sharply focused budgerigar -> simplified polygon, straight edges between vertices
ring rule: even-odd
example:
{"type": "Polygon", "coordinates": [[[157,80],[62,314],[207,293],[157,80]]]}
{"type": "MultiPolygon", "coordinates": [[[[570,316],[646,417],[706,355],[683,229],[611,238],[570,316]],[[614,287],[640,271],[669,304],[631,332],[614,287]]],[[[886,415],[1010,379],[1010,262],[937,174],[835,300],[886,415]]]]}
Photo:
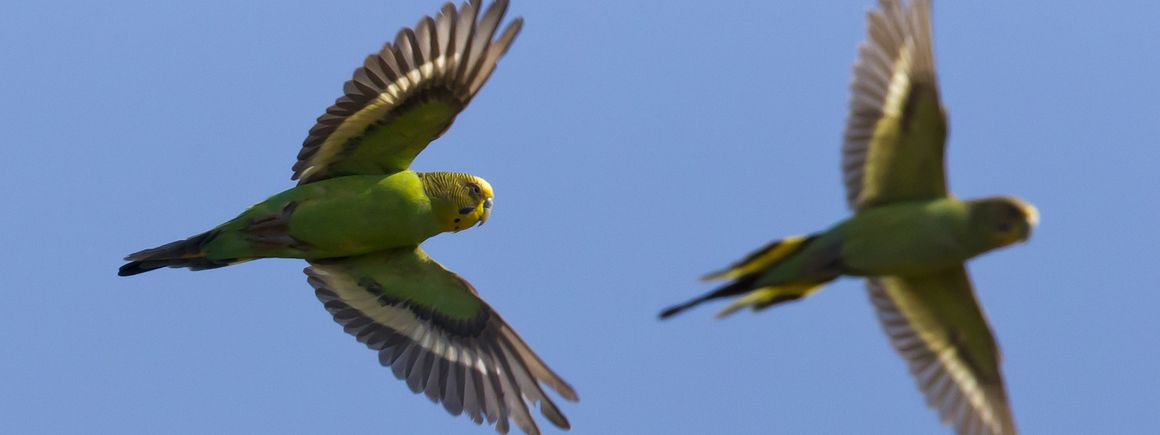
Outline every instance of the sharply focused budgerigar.
{"type": "Polygon", "coordinates": [[[871,300],[894,347],[906,360],[929,404],[938,409],[942,420],[964,434],[1014,434],[1015,428],[1001,374],[999,349],[974,295],[964,263],[977,255],[1027,239],[1039,217],[1034,207],[1016,198],[1004,196],[963,201],[948,194],[943,162],[947,123],[939,98],[932,50],[929,0],[881,0],[879,9],[868,13],[868,34],[854,67],[849,111],[842,150],[842,167],[848,203],[854,215],[821,233],[773,242],[724,270],[705,277],[732,281],[712,292],[661,312],[664,318],[714,298],[736,297],[721,315],[746,307],[756,310],[805,297],[839,276],[866,277],[871,300]]]}
{"type": "Polygon", "coordinates": [[[472,0],[457,8],[448,2],[436,18],[423,17],[414,28],[405,28],[377,54],[371,54],[344,87],[344,95],[322,115],[306,139],[293,168],[298,185],[258,203],[235,218],[204,233],[189,238],[129,255],[118,274],[133,275],[164,267],[211,269],[260,258],[304,258],[311,264],[305,271],[320,300],[344,330],[378,353],[379,361],[417,393],[422,392],[456,416],[466,412],[475,423],[495,423],[499,432],[508,433],[510,419],[525,433],[540,433],[528,409],[538,403],[542,414],[557,427],[567,429],[571,425],[540,386],[547,385],[567,400],[578,400],[573,388],[551,370],[465,280],[428,257],[418,245],[439,233],[460,231],[487,221],[493,204],[493,188],[481,178],[463,173],[436,172],[420,173],[409,169],[413,159],[432,141],[441,135],[481,88],[522,27],[520,17],[499,31],[509,2],[498,0],[482,11],[479,0],[472,0]]]}

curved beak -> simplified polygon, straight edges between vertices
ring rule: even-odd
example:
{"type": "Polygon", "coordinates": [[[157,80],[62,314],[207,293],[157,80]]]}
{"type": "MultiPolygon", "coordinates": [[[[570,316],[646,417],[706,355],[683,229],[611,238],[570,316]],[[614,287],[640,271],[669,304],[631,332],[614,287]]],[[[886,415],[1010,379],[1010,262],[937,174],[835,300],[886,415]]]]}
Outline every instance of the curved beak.
{"type": "Polygon", "coordinates": [[[477,226],[481,226],[489,219],[491,212],[493,204],[493,198],[486,198],[482,205],[483,209],[483,212],[477,225],[477,226]]]}

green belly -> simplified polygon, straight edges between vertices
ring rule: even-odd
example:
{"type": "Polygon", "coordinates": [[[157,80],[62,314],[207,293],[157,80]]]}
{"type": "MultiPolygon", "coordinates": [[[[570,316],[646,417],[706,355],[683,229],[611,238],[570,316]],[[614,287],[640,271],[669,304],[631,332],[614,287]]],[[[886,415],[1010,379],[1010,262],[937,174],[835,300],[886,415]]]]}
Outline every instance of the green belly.
{"type": "Polygon", "coordinates": [[[250,258],[273,257],[296,258],[326,258],[356,255],[393,248],[416,245],[439,232],[429,201],[416,174],[411,171],[403,171],[387,176],[347,176],[324,180],[296,187],[270,197],[219,228],[223,232],[206,248],[212,258],[250,258]],[[255,229],[263,219],[274,219],[274,229],[255,229]]]}

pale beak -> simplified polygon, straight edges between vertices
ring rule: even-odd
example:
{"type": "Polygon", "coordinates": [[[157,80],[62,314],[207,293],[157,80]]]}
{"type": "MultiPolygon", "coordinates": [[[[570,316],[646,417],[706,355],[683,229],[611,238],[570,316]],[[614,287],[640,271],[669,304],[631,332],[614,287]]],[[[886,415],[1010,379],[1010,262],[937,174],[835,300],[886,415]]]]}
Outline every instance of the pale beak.
{"type": "Polygon", "coordinates": [[[1036,227],[1039,223],[1040,219],[1040,214],[1035,206],[1028,204],[1024,204],[1023,210],[1027,217],[1028,222],[1032,228],[1036,227]]]}
{"type": "Polygon", "coordinates": [[[483,212],[477,225],[477,226],[481,226],[488,220],[490,216],[493,203],[493,198],[487,198],[483,203],[483,212]]]}

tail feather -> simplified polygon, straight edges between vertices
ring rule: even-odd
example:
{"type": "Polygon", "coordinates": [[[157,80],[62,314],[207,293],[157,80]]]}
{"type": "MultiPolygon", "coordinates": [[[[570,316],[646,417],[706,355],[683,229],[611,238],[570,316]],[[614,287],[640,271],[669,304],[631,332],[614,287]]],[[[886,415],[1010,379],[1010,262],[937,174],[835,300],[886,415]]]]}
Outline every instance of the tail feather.
{"type": "Polygon", "coordinates": [[[765,287],[751,291],[744,296],[732,302],[715,316],[719,319],[726,317],[746,307],[750,307],[755,312],[763,310],[769,307],[787,302],[799,300],[821,288],[824,283],[801,283],[775,287],[765,287]]]}
{"type": "Polygon", "coordinates": [[[746,293],[752,290],[752,285],[760,275],[758,274],[750,274],[708,293],[680,304],[672,306],[661,312],[660,316],[661,320],[670,317],[705,302],[712,300],[746,293]]]}
{"type": "Polygon", "coordinates": [[[787,259],[800,252],[811,242],[818,238],[817,234],[806,236],[795,236],[772,242],[748,255],[743,259],[722,270],[706,275],[703,280],[731,279],[733,281],[709,293],[666,309],[659,314],[661,319],[667,318],[707,301],[739,295],[747,295],[726,308],[718,317],[723,317],[743,307],[752,305],[756,309],[763,308],[779,303],[802,298],[826,282],[796,283],[770,286],[768,282],[757,284],[760,279],[787,259]]]}
{"type": "Polygon", "coordinates": [[[184,267],[193,270],[201,270],[217,268],[237,263],[238,259],[207,259],[204,247],[218,235],[219,231],[210,231],[187,239],[169,243],[158,247],[144,250],[129,255],[124,259],[129,262],[120,267],[118,272],[118,276],[131,276],[165,267],[179,268],[184,267]]]}
{"type": "Polygon", "coordinates": [[[726,279],[734,279],[773,267],[794,253],[799,251],[819,236],[815,235],[805,236],[793,236],[772,242],[751,253],[743,259],[722,270],[701,277],[703,281],[726,279]]]}

